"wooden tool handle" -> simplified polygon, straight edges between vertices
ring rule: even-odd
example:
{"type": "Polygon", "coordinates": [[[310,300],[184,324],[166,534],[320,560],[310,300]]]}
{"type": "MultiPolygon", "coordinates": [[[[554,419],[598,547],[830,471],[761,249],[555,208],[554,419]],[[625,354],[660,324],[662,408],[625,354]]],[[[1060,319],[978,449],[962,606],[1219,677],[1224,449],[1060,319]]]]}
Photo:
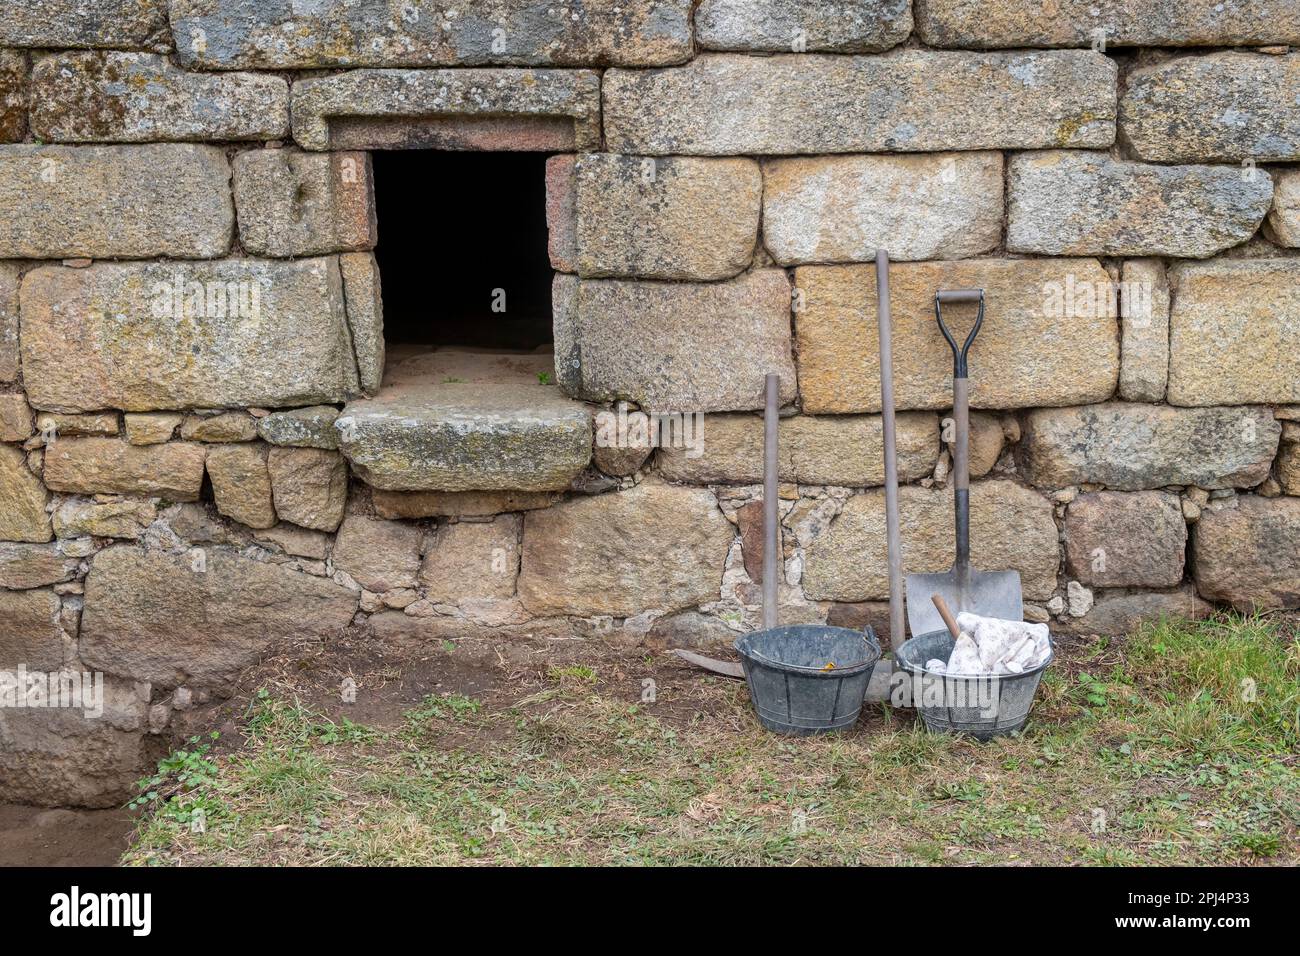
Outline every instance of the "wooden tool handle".
{"type": "Polygon", "coordinates": [[[762,602],[762,627],[766,630],[778,626],[778,577],[780,573],[781,549],[779,525],[779,478],[778,445],[780,376],[776,373],[768,373],[765,378],[764,446],[763,476],[763,576],[761,588],[762,602]]]}
{"type": "Polygon", "coordinates": [[[960,630],[955,618],[943,598],[939,593],[934,593],[931,598],[932,602],[955,640],[960,636],[960,630]]]}

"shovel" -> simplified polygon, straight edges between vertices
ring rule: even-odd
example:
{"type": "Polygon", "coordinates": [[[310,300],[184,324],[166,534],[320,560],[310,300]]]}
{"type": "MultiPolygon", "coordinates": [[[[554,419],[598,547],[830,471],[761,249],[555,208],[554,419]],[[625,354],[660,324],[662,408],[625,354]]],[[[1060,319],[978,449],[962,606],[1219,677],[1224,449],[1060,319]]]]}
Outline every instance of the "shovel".
{"type": "Polygon", "coordinates": [[[1006,620],[1023,620],[1022,588],[1019,573],[1015,571],[981,572],[971,568],[969,533],[969,401],[967,355],[982,324],[985,306],[984,291],[979,289],[937,290],[935,298],[936,321],[954,356],[953,389],[953,412],[955,435],[952,478],[954,486],[955,523],[955,562],[948,573],[906,575],[908,623],[913,637],[945,629],[945,623],[931,597],[936,594],[953,609],[1006,620]],[[963,345],[959,346],[943,320],[941,307],[945,304],[979,303],[976,319],[963,345]]]}

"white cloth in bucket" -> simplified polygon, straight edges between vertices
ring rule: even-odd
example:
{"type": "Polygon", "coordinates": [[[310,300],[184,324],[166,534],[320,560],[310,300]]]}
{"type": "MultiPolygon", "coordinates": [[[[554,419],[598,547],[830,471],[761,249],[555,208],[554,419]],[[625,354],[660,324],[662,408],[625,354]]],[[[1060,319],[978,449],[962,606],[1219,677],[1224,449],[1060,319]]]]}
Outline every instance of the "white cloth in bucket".
{"type": "Polygon", "coordinates": [[[980,651],[978,645],[967,632],[963,630],[956,642],[948,662],[946,673],[953,674],[978,674],[983,673],[980,651]]]}
{"type": "Polygon", "coordinates": [[[984,675],[1022,673],[1043,664],[1050,652],[1050,637],[1047,625],[1004,620],[962,612],[956,616],[961,632],[944,670],[947,674],[979,676],[984,675]]]}

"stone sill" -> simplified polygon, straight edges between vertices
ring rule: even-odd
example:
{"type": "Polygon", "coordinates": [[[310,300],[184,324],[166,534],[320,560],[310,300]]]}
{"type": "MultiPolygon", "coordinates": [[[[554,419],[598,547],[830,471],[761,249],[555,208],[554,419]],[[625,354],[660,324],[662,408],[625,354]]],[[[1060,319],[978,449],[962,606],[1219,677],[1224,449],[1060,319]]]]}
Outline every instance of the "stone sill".
{"type": "Polygon", "coordinates": [[[393,348],[381,388],[374,398],[347,404],[336,422],[342,450],[356,475],[375,488],[387,491],[562,491],[588,465],[592,448],[592,419],[587,405],[567,398],[549,379],[555,372],[551,353],[488,352],[451,349],[423,350],[400,346],[393,348]]]}

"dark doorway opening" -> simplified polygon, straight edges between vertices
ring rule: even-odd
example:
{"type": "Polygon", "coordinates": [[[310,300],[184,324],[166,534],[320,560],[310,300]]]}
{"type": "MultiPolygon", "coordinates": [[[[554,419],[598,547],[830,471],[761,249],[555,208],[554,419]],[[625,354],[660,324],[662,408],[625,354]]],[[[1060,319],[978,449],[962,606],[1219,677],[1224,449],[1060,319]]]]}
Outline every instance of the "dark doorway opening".
{"type": "Polygon", "coordinates": [[[553,274],[548,257],[545,212],[545,153],[402,151],[373,152],[378,234],[376,254],[380,271],[386,343],[531,351],[552,342],[551,284],[553,274]]]}

